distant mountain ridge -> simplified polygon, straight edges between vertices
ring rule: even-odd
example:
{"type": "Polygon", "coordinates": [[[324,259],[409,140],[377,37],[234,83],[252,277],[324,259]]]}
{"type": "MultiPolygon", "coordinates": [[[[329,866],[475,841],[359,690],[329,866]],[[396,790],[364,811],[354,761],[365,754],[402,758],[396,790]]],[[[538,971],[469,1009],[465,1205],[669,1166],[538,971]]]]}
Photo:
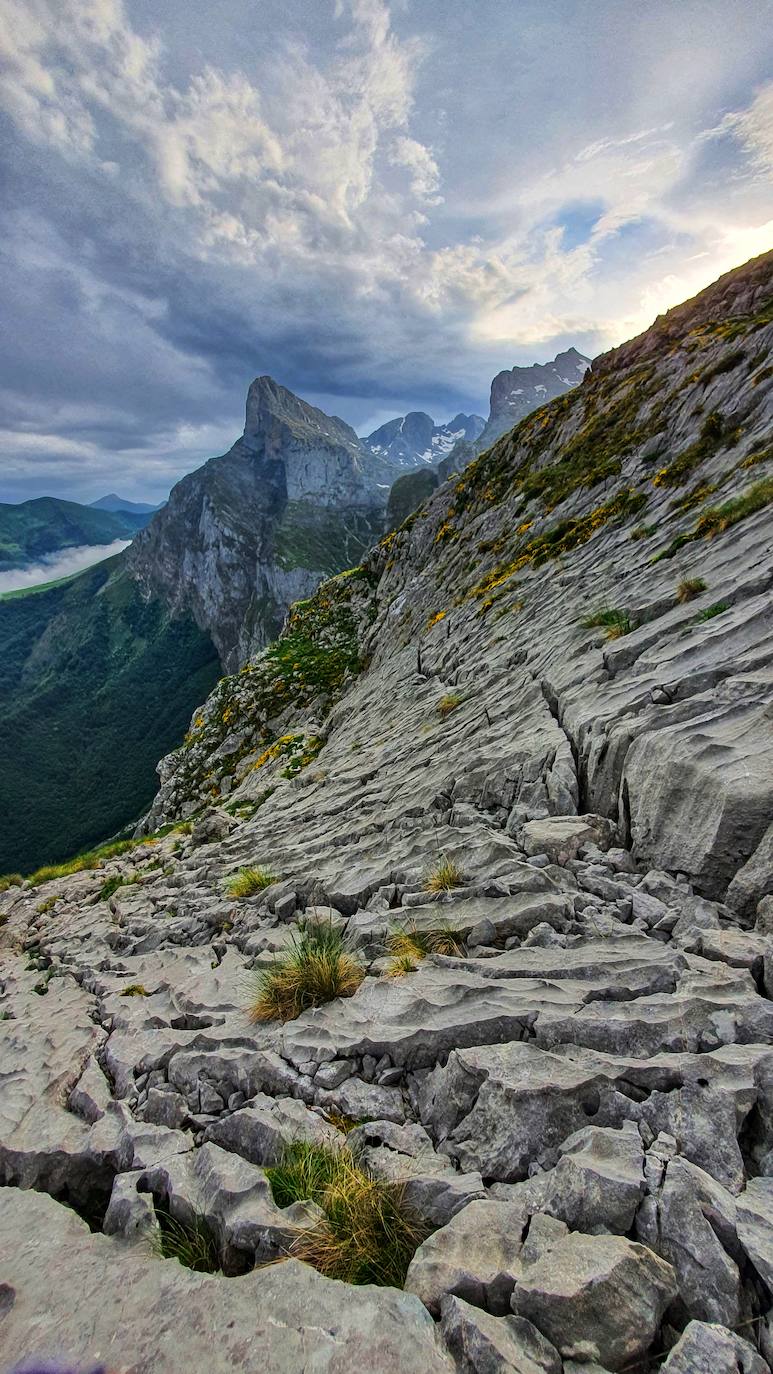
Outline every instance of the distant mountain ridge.
{"type": "Polygon", "coordinates": [[[0,571],[22,568],[70,548],[92,545],[107,545],[121,539],[131,539],[147,522],[148,514],[100,509],[53,497],[39,497],[17,504],[0,504],[0,571]]]}
{"type": "Polygon", "coordinates": [[[459,440],[474,441],[484,428],[485,422],[481,416],[460,413],[446,423],[438,426],[426,412],[410,412],[387,422],[361,441],[367,450],[377,458],[406,471],[425,465],[435,465],[450,452],[459,440]]]}
{"type": "Polygon", "coordinates": [[[165,503],[151,504],[140,502],[135,502],[122,497],[116,493],[112,492],[97,500],[89,503],[91,509],[97,509],[114,512],[127,512],[133,514],[152,514],[165,503]]]}

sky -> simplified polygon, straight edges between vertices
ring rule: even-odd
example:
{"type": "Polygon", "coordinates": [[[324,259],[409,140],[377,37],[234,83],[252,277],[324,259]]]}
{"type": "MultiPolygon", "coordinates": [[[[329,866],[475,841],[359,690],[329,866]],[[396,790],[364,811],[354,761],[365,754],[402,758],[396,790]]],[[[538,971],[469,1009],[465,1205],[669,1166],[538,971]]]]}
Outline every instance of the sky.
{"type": "Polygon", "coordinates": [[[0,0],[0,501],[46,494],[88,501],[114,490],[131,499],[161,500],[175,480],[239,437],[248,382],[264,372],[364,433],[408,409],[425,409],[440,421],[461,410],[487,414],[490,380],[503,367],[549,359],[571,343],[592,357],[645,328],[657,314],[773,244],[773,0],[375,0],[0,0]]]}

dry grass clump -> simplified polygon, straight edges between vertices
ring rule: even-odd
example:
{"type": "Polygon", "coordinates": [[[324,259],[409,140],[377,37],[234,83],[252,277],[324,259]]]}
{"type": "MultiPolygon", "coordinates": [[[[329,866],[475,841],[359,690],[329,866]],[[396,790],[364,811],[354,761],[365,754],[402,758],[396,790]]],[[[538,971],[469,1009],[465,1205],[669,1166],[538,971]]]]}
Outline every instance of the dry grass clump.
{"type": "Polygon", "coordinates": [[[425,880],[425,889],[430,892],[441,892],[448,891],[463,885],[464,876],[462,871],[456,862],[443,856],[437,862],[429,871],[425,880]]]}
{"type": "Polygon", "coordinates": [[[150,995],[146,989],[142,984],[137,983],[128,985],[121,990],[120,996],[125,997],[147,997],[150,995]]]}
{"type": "Polygon", "coordinates": [[[265,866],[249,866],[239,870],[226,881],[226,892],[228,896],[238,899],[244,899],[264,890],[280,880],[278,875],[265,866]]]}
{"type": "Polygon", "coordinates": [[[693,577],[681,581],[678,585],[676,595],[679,602],[683,604],[691,600],[707,589],[707,585],[704,579],[697,577],[693,577]]]}
{"type": "Polygon", "coordinates": [[[465,952],[463,942],[455,931],[445,924],[421,932],[412,927],[396,927],[390,934],[387,940],[387,948],[391,956],[390,963],[386,971],[388,977],[398,977],[417,970],[419,963],[429,954],[452,955],[461,955],[465,952]]]}
{"type": "Polygon", "coordinates": [[[343,934],[328,921],[305,921],[300,923],[290,945],[259,973],[254,999],[249,1009],[250,1019],[255,1022],[293,1019],[309,1008],[322,1005],[339,997],[353,996],[365,975],[365,969],[350,950],[343,934]]]}
{"type": "Polygon", "coordinates": [[[438,701],[436,709],[441,719],[444,719],[454,711],[461,705],[463,699],[461,693],[451,692],[446,694],[438,701]]]}
{"type": "Polygon", "coordinates": [[[21,886],[24,880],[21,874],[6,874],[0,877],[0,893],[4,893],[14,886],[21,886]]]}
{"type": "Polygon", "coordinates": [[[298,1233],[290,1248],[290,1255],[307,1263],[326,1276],[354,1284],[374,1284],[402,1288],[411,1258],[427,1232],[405,1203],[403,1185],[374,1179],[356,1160],[350,1149],[294,1142],[278,1165],[265,1169],[279,1207],[303,1199],[319,1204],[325,1215],[317,1224],[298,1233]]]}

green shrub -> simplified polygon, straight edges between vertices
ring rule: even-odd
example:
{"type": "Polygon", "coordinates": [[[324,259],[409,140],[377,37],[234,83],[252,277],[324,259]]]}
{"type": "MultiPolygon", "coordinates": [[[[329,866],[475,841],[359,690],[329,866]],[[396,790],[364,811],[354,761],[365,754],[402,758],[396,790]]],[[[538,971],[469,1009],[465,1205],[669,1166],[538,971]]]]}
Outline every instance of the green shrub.
{"type": "Polygon", "coordinates": [[[621,637],[636,628],[635,624],[626,611],[618,608],[603,608],[584,618],[581,622],[584,628],[605,628],[607,639],[615,639],[621,637]]]}
{"type": "Polygon", "coordinates": [[[704,579],[697,577],[682,580],[679,584],[676,592],[677,600],[681,603],[686,603],[707,589],[707,585],[704,579]]]}
{"type": "Polygon", "coordinates": [[[289,947],[259,973],[254,998],[249,1010],[251,1020],[258,1022],[294,1019],[308,1008],[322,1005],[339,997],[353,996],[365,975],[365,970],[357,958],[351,953],[341,932],[335,929],[330,921],[304,921],[300,923],[289,947]]]}
{"type": "Polygon", "coordinates": [[[228,896],[238,899],[245,899],[260,892],[279,881],[279,876],[265,866],[255,866],[242,868],[228,879],[226,883],[226,891],[228,896]]]}
{"type": "Polygon", "coordinates": [[[315,1225],[299,1232],[290,1247],[290,1255],[312,1266],[326,1276],[354,1284],[374,1284],[402,1288],[410,1261],[427,1231],[405,1203],[403,1185],[374,1179],[356,1160],[350,1149],[294,1144],[281,1164],[266,1170],[276,1200],[281,1207],[297,1200],[310,1200],[319,1204],[325,1216],[315,1225]]]}

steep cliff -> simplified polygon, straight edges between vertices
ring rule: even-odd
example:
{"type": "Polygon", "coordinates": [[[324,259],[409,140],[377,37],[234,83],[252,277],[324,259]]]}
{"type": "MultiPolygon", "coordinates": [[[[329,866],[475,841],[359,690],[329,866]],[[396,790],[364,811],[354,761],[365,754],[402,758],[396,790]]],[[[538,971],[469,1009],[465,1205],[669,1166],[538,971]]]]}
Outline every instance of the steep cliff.
{"type": "Polygon", "coordinates": [[[267,376],[254,380],[248,392],[244,433],[227,454],[213,459],[175,485],[168,503],[136,541],[126,560],[131,573],[146,593],[159,595],[174,611],[189,610],[201,628],[213,637],[225,667],[234,667],[277,635],[290,602],[310,592],[322,578],[352,564],[382,531],[386,490],[378,485],[356,433],[342,421],[310,406],[267,376]]]}

